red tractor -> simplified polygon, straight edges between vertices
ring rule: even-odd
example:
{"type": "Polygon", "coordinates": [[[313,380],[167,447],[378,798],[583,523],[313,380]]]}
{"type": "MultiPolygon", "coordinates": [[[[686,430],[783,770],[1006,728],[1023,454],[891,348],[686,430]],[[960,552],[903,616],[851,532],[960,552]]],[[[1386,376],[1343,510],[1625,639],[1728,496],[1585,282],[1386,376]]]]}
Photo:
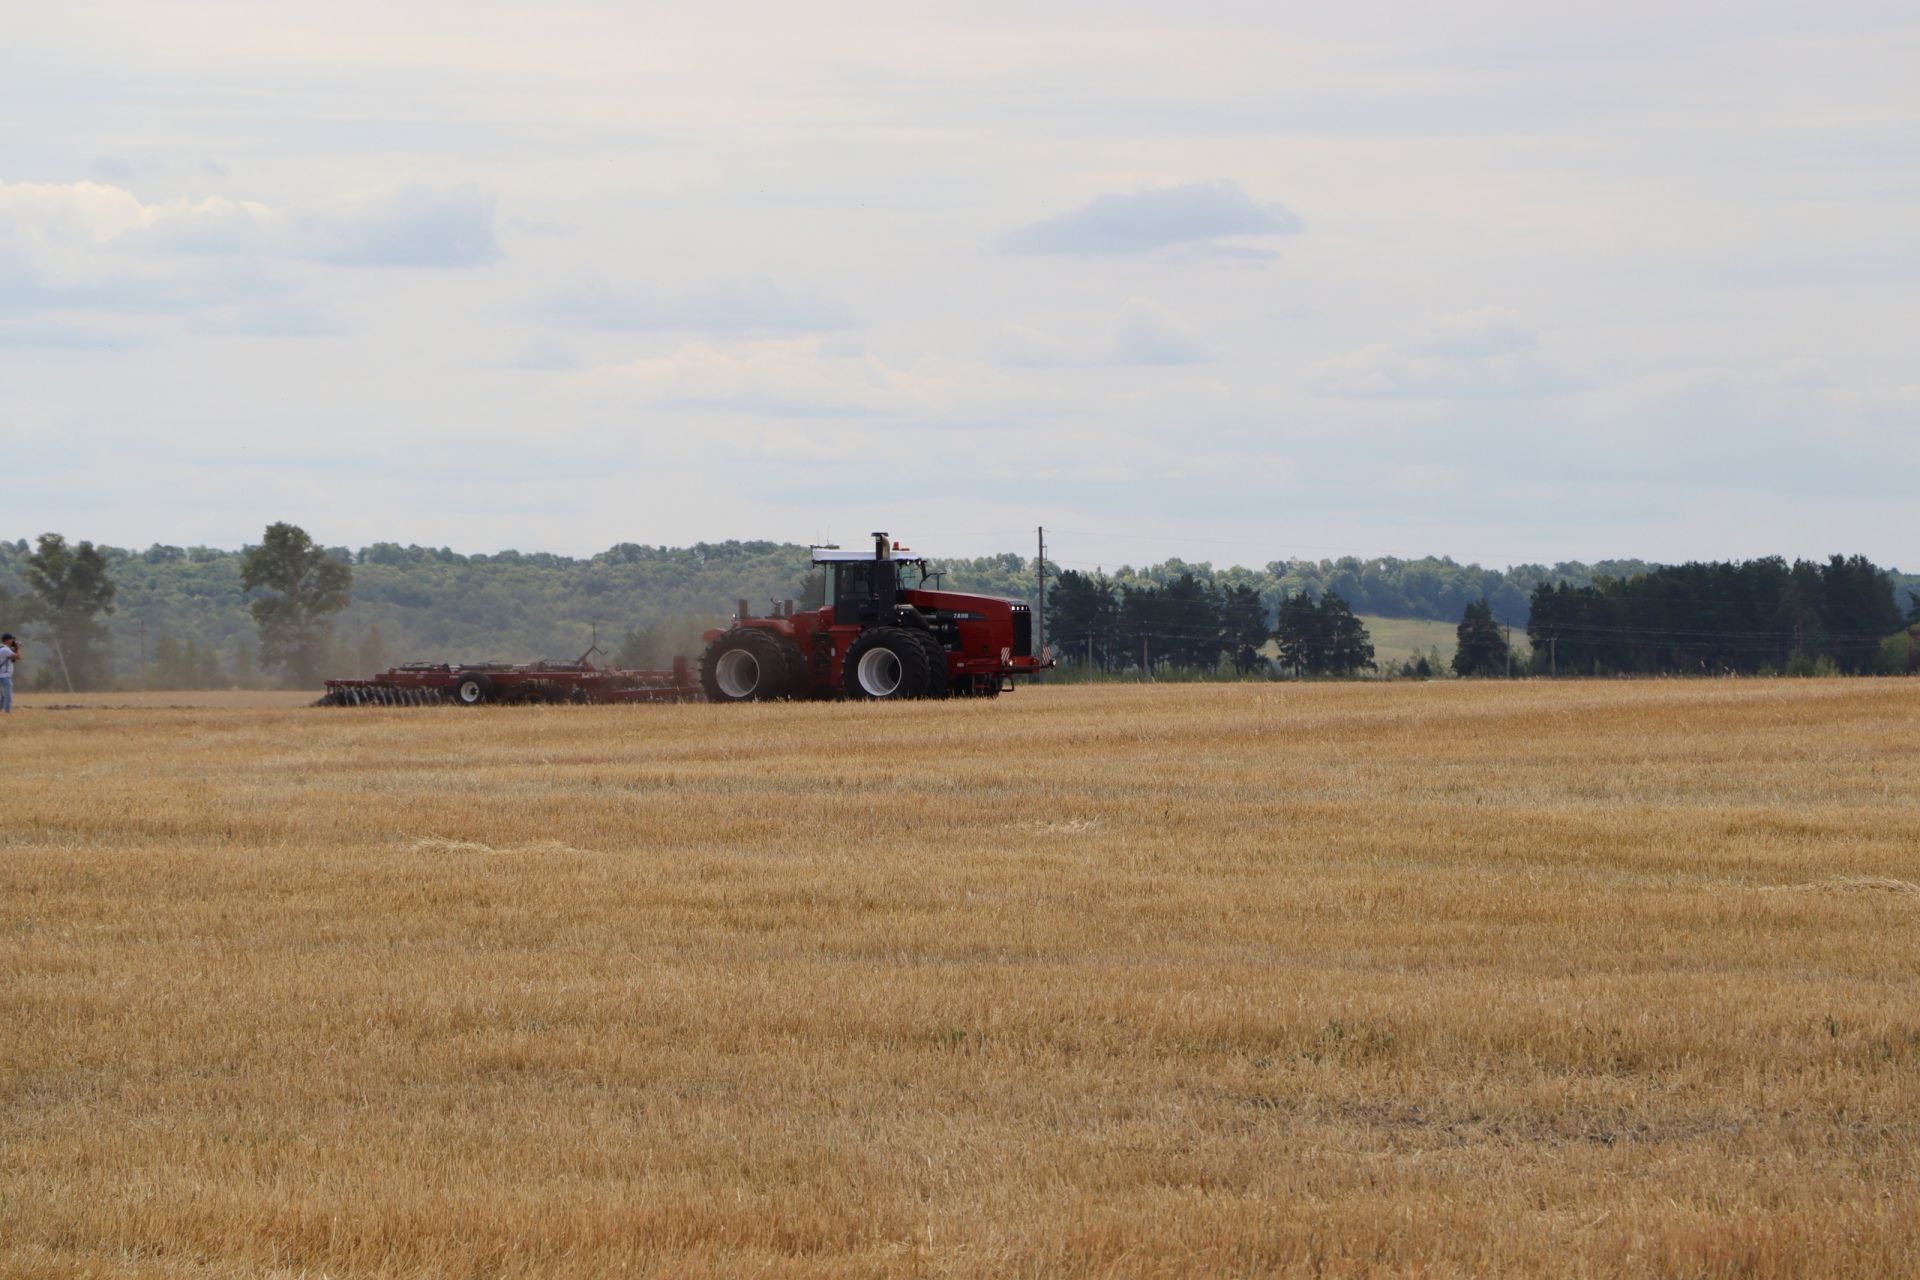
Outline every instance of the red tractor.
{"type": "Polygon", "coordinates": [[[1032,613],[1023,601],[941,590],[925,559],[911,554],[878,532],[871,550],[844,551],[836,547],[815,547],[813,562],[825,575],[824,604],[819,610],[795,611],[789,601],[768,617],[751,617],[743,600],[733,627],[709,632],[699,666],[701,684],[709,701],[730,702],[842,696],[882,700],[998,695],[1011,676],[1032,674],[1052,664],[1033,652],[1032,613]]]}

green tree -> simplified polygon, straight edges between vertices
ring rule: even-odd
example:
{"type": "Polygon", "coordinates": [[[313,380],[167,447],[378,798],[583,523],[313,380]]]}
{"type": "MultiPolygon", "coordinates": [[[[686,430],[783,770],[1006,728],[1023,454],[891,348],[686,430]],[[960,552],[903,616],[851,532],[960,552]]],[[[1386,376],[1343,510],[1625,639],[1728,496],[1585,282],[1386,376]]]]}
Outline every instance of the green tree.
{"type": "Polygon", "coordinates": [[[1120,634],[1120,610],[1112,582],[1103,575],[1092,575],[1066,569],[1049,585],[1048,630],[1064,662],[1091,663],[1093,669],[1102,670],[1124,663],[1128,654],[1120,634]]]}
{"type": "Polygon", "coordinates": [[[1321,637],[1322,615],[1311,597],[1303,592],[1288,595],[1281,600],[1274,634],[1280,665],[1296,676],[1318,671],[1324,643],[1321,637]]]}
{"type": "Polygon", "coordinates": [[[306,531],[288,523],[275,523],[266,528],[262,545],[247,549],[242,560],[242,581],[246,590],[271,592],[252,601],[250,610],[260,633],[260,665],[281,669],[289,682],[297,686],[316,684],[322,677],[321,667],[331,648],[333,617],[349,604],[353,570],[314,544],[306,531]]]}
{"type": "Polygon", "coordinates": [[[1364,625],[1339,592],[1327,589],[1317,602],[1305,594],[1291,595],[1282,601],[1275,633],[1281,665],[1297,674],[1351,675],[1363,669],[1377,669],[1375,651],[1364,625]]]}
{"type": "Polygon", "coordinates": [[[1258,650],[1268,636],[1268,627],[1266,611],[1257,589],[1246,583],[1227,587],[1222,593],[1219,608],[1221,634],[1224,646],[1233,656],[1235,667],[1244,676],[1262,663],[1258,650]]]}
{"type": "Polygon", "coordinates": [[[1161,594],[1163,636],[1161,649],[1172,662],[1183,667],[1210,668],[1216,663],[1222,648],[1222,633],[1215,599],[1207,587],[1190,572],[1184,572],[1163,588],[1161,594]]]}
{"type": "Polygon", "coordinates": [[[1349,675],[1364,669],[1377,669],[1375,651],[1364,625],[1339,592],[1329,589],[1320,600],[1321,632],[1325,639],[1324,670],[1332,674],[1349,675]]]}
{"type": "Polygon", "coordinates": [[[105,555],[86,540],[70,548],[62,535],[50,533],[39,536],[36,551],[25,559],[25,577],[31,592],[25,615],[42,626],[54,651],[48,674],[64,683],[69,691],[98,688],[107,682],[106,628],[99,615],[113,613],[116,587],[109,575],[105,555]]]}
{"type": "Polygon", "coordinates": [[[1483,596],[1479,601],[1466,605],[1457,628],[1457,649],[1452,661],[1452,668],[1458,676],[1504,675],[1510,662],[1508,644],[1499,624],[1495,621],[1490,601],[1483,596]]]}

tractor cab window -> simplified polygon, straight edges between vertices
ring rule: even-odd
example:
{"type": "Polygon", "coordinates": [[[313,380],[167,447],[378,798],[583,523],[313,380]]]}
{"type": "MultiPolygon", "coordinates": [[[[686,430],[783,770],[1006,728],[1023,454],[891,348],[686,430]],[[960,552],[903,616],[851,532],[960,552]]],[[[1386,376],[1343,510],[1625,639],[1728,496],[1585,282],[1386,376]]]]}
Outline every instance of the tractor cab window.
{"type": "Polygon", "coordinates": [[[891,562],[862,561],[834,564],[827,579],[826,603],[834,605],[836,622],[847,623],[875,620],[881,608],[892,605],[893,571],[891,562]],[[877,596],[875,586],[882,588],[877,596]]]}
{"type": "Polygon", "coordinates": [[[915,561],[898,560],[878,561],[861,561],[836,563],[826,567],[824,604],[834,607],[836,620],[841,622],[874,621],[898,600],[897,591],[920,587],[922,580],[922,566],[915,561]]]}

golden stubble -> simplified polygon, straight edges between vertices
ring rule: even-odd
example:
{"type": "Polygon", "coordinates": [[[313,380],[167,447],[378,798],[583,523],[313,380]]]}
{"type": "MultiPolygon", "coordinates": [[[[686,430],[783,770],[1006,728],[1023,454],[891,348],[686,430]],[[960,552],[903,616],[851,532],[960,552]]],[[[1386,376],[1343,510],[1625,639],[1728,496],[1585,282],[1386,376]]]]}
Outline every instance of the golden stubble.
{"type": "Polygon", "coordinates": [[[1867,1275],[1920,1271],[1920,681],[1041,687],[985,703],[311,711],[268,699],[24,710],[7,722],[0,858],[0,1270],[11,1275],[1197,1275],[1242,1274],[1867,1275]]]}

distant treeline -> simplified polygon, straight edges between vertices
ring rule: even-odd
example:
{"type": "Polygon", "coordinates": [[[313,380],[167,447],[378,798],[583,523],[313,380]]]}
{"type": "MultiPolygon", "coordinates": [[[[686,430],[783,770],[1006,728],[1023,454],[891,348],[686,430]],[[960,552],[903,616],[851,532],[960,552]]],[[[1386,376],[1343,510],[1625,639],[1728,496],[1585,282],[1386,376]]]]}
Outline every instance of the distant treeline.
{"type": "MultiPolygon", "coordinates": [[[[1528,632],[1538,666],[1578,674],[1747,673],[1776,672],[1808,675],[1825,663],[1844,675],[1906,669],[1906,649],[1896,653],[1887,640],[1910,620],[1897,605],[1893,577],[1862,557],[1833,557],[1825,564],[1769,558],[1739,563],[1699,563],[1660,568],[1628,578],[1604,579],[1588,587],[1542,584],[1532,594],[1528,632]]],[[[1920,622],[1920,600],[1909,601],[1913,621],[1920,622]]]]}
{"type": "MultiPolygon", "coordinates": [[[[1904,673],[1911,664],[1905,627],[1920,623],[1920,593],[1909,587],[1906,612],[1896,602],[1896,577],[1862,557],[1833,556],[1826,564],[1770,558],[1746,562],[1640,567],[1629,576],[1592,575],[1588,583],[1549,579],[1534,586],[1525,615],[1532,653],[1523,663],[1510,664],[1502,641],[1496,659],[1479,669],[1544,674],[1904,673]]],[[[1352,632],[1348,602],[1332,582],[1353,583],[1348,571],[1319,577],[1320,586],[1283,591],[1272,610],[1252,584],[1202,579],[1189,570],[1168,582],[1066,571],[1056,579],[1049,601],[1049,631],[1065,661],[1098,671],[1152,665],[1211,667],[1227,658],[1246,671],[1263,628],[1271,633],[1287,669],[1309,673],[1348,673],[1374,666],[1364,631],[1352,632]],[[1317,650],[1311,641],[1319,630],[1331,637],[1317,650]]],[[[1495,635],[1499,612],[1483,597],[1466,600],[1455,619],[1495,635]]]]}
{"type": "Polygon", "coordinates": [[[1065,662],[1098,670],[1166,664],[1182,667],[1212,668],[1225,653],[1243,670],[1249,670],[1274,630],[1274,616],[1253,584],[1205,581],[1186,570],[1164,585],[1136,576],[1121,584],[1105,576],[1067,570],[1052,582],[1047,605],[1047,632],[1065,662]]]}
{"type": "MultiPolygon", "coordinates": [[[[352,570],[350,604],[333,619],[325,670],[364,675],[396,662],[574,657],[597,641],[603,654],[633,665],[653,665],[698,649],[700,630],[723,623],[742,597],[758,612],[777,599],[808,597],[810,553],[804,545],[729,541],[676,548],[621,544],[587,558],[512,551],[479,555],[389,543],[325,551],[352,570]]],[[[1172,560],[1104,573],[1048,566],[1050,634],[1065,652],[1083,654],[1091,638],[1096,663],[1109,667],[1137,661],[1142,638],[1153,662],[1205,667],[1222,655],[1242,661],[1272,631],[1284,599],[1338,596],[1357,614],[1459,621],[1467,606],[1485,596],[1500,621],[1525,626],[1538,587],[1572,588],[1584,615],[1564,615],[1555,649],[1565,670],[1778,669],[1793,655],[1792,626],[1755,614],[1705,616],[1692,630],[1741,633],[1740,653],[1766,653],[1753,667],[1721,663],[1698,647],[1663,645],[1671,660],[1648,657],[1660,644],[1608,648],[1602,627],[1679,627],[1678,614],[1619,613],[1627,585],[1704,568],[1665,569],[1639,561],[1521,565],[1498,571],[1437,556],[1417,559],[1279,559],[1258,570],[1172,560]],[[1579,592],[1593,587],[1612,614],[1579,592]]],[[[100,681],[160,688],[263,684],[251,592],[242,584],[242,551],[155,545],[143,551],[98,547],[114,589],[111,611],[102,615],[100,681]]],[[[1030,558],[1006,554],[941,562],[945,586],[1032,600],[1036,575],[1030,558]]],[[[1797,613],[1803,638],[1846,670],[1860,665],[1854,642],[1885,614],[1797,613]]],[[[29,543],[0,541],[0,629],[20,630],[29,543]]],[[[1883,574],[1902,609],[1920,577],[1883,574]]],[[[30,649],[20,674],[29,682],[50,678],[47,664],[30,649]]]]}

